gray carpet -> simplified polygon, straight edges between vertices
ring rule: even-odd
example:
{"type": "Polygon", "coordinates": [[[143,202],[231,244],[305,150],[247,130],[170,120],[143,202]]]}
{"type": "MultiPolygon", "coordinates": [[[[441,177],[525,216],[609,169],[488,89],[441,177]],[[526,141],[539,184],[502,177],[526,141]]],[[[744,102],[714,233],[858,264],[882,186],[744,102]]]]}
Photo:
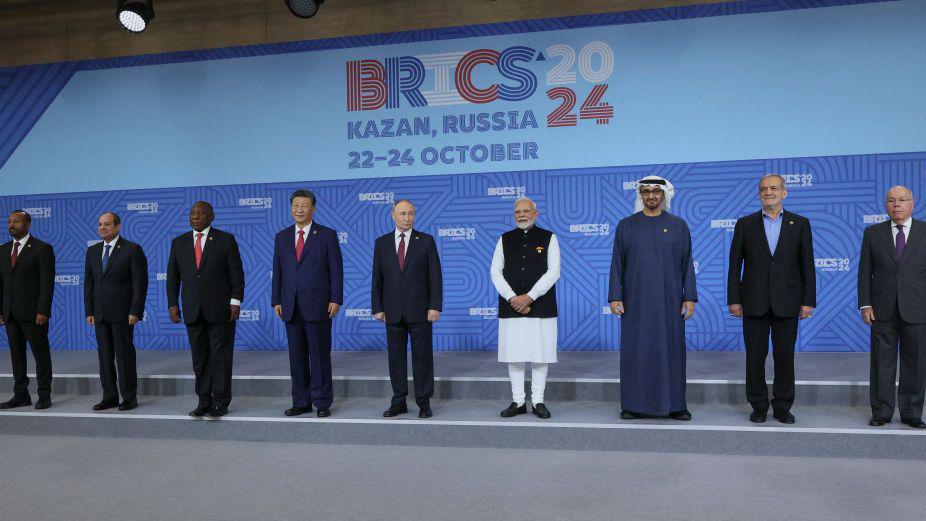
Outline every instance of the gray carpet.
{"type": "Polygon", "coordinates": [[[4,520],[264,520],[571,520],[833,520],[922,519],[925,506],[926,467],[921,462],[600,452],[284,444],[175,440],[105,439],[0,435],[2,451],[0,506],[4,520]]]}

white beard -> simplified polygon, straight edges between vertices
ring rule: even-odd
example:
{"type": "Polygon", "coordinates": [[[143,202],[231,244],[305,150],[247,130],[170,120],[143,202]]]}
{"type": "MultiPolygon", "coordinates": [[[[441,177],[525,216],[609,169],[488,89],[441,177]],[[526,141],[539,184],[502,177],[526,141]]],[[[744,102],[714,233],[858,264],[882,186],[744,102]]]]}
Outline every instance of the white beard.
{"type": "Polygon", "coordinates": [[[530,222],[522,223],[520,222],[516,223],[518,228],[522,230],[527,230],[533,226],[534,225],[534,221],[528,221],[530,222]]]}

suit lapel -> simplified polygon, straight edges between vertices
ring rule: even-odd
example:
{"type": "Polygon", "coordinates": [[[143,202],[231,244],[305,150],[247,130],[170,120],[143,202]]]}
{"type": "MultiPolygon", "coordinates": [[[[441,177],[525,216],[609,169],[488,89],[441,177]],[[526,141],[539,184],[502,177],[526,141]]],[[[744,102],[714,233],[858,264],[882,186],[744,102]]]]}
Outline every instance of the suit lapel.
{"type": "MultiPolygon", "coordinates": [[[[907,259],[913,256],[912,250],[916,249],[922,241],[922,234],[926,232],[922,227],[917,225],[918,221],[912,220],[910,228],[909,237],[905,245],[903,254],[898,261],[901,264],[907,259]],[[912,234],[913,228],[917,228],[917,234],[912,234]]],[[[894,249],[896,251],[896,245],[894,249]]]]}
{"type": "Polygon", "coordinates": [[[897,256],[892,231],[892,221],[888,220],[881,227],[879,231],[879,235],[885,247],[888,251],[889,255],[895,262],[899,264],[900,260],[897,256]]]}
{"type": "MultiPolygon", "coordinates": [[[[109,259],[107,263],[104,268],[102,268],[102,274],[105,275],[110,269],[113,263],[114,257],[116,257],[122,245],[122,241],[120,236],[116,241],[110,253],[109,259]]],[[[101,268],[102,266],[102,252],[105,248],[105,244],[101,244],[101,250],[99,254],[100,262],[101,268]]]]}
{"type": "Polygon", "coordinates": [[[787,211],[783,211],[779,219],[781,219],[779,236],[775,254],[784,250],[782,247],[787,241],[791,241],[795,236],[793,232],[796,225],[796,222],[793,217],[787,211]]]}
{"type": "MultiPolygon", "coordinates": [[[[204,239],[203,253],[198,270],[199,272],[205,266],[207,257],[208,257],[217,244],[216,237],[220,232],[214,228],[211,228],[208,235],[204,239]]],[[[193,261],[195,267],[195,250],[194,253],[194,257],[193,261]]]]}
{"type": "MultiPolygon", "coordinates": [[[[412,246],[412,244],[416,242],[420,238],[420,234],[415,230],[411,229],[407,235],[406,245],[405,252],[405,258],[404,265],[401,271],[404,275],[405,270],[407,270],[411,260],[411,255],[417,253],[418,248],[412,246]]],[[[397,255],[396,256],[396,262],[398,262],[397,255]]]]}
{"type": "Polygon", "coordinates": [[[761,210],[755,215],[755,223],[754,227],[756,228],[755,232],[761,239],[762,248],[769,257],[772,257],[772,254],[768,244],[768,239],[767,235],[765,231],[764,220],[764,216],[761,210]]]}
{"type": "MultiPolygon", "coordinates": [[[[21,264],[23,259],[28,253],[32,248],[34,241],[33,237],[31,235],[28,240],[21,248],[17,255],[17,261],[16,266],[12,266],[11,272],[16,271],[21,264]]],[[[11,246],[10,257],[12,253],[12,243],[11,246]]],[[[11,262],[11,258],[8,258],[7,262],[11,262]]]]}
{"type": "MultiPolygon", "coordinates": [[[[305,242],[301,258],[298,259],[298,264],[302,265],[301,264],[303,260],[307,257],[308,253],[313,246],[315,241],[314,239],[317,237],[317,226],[313,221],[313,223],[305,237],[305,242]]],[[[295,255],[295,245],[292,241],[293,247],[293,255],[295,255]]]]}

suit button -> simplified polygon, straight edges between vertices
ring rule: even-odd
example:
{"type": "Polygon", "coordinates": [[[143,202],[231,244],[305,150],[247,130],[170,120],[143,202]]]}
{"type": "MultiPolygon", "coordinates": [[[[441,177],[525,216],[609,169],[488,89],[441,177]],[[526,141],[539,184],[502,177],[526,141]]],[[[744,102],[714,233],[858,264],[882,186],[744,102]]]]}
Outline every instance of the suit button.
{"type": "Polygon", "coordinates": [[[526,248],[527,246],[526,244],[522,244],[522,248],[526,248]]]}
{"type": "Polygon", "coordinates": [[[526,256],[522,256],[522,259],[526,259],[526,256]]]}
{"type": "Polygon", "coordinates": [[[523,267],[520,269],[523,271],[526,269],[523,267]]]}

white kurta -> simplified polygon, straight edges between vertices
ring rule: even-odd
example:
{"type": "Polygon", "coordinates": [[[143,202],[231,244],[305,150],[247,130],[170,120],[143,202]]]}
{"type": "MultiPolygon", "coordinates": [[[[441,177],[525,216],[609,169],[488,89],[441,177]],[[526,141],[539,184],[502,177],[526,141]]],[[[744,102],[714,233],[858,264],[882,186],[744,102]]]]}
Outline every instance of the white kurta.
{"type": "MultiPolygon", "coordinates": [[[[521,362],[552,363],[557,362],[557,318],[542,318],[525,317],[499,319],[498,361],[506,363],[521,362]]],[[[560,275],[560,252],[555,234],[551,236],[547,256],[548,269],[527,294],[535,300],[544,295],[553,287],[560,275]]],[[[508,300],[516,295],[504,277],[503,273],[504,263],[504,251],[500,237],[494,252],[491,268],[491,278],[496,289],[503,299],[508,300]]]]}

